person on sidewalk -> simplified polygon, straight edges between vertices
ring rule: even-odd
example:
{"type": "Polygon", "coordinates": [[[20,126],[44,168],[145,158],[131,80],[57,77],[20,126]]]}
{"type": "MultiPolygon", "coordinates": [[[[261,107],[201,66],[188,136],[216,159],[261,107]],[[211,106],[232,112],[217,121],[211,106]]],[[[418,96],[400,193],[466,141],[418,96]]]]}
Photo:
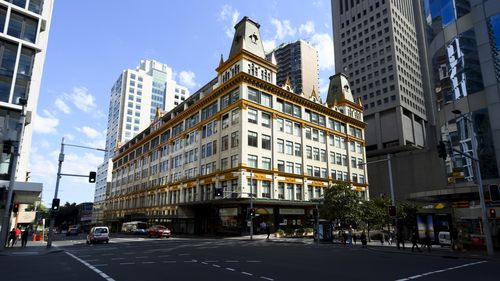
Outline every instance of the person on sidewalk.
{"type": "Polygon", "coordinates": [[[28,239],[30,232],[30,228],[28,227],[27,226],[23,232],[22,231],[21,238],[21,247],[26,247],[28,239]]]}
{"type": "Polygon", "coordinates": [[[9,247],[9,243],[11,248],[12,247],[14,246],[17,239],[16,229],[14,228],[13,227],[9,234],[9,238],[7,243],[7,247],[9,247]]]}
{"type": "Polygon", "coordinates": [[[362,248],[367,248],[367,238],[364,230],[363,230],[360,237],[362,245],[362,248]]]}
{"type": "Polygon", "coordinates": [[[15,240],[14,244],[16,244],[18,239],[19,241],[21,238],[21,232],[20,228],[16,228],[15,231],[16,229],[16,242],[15,240]]]}
{"type": "Polygon", "coordinates": [[[430,252],[431,252],[432,243],[431,238],[429,233],[427,233],[426,236],[425,241],[424,241],[427,248],[427,251],[430,252]]]}
{"type": "Polygon", "coordinates": [[[419,248],[418,243],[418,231],[419,230],[415,229],[412,235],[412,240],[411,238],[412,244],[412,252],[414,252],[414,248],[416,247],[416,249],[420,252],[421,252],[423,251],[419,248]]]}
{"type": "Polygon", "coordinates": [[[259,226],[260,228],[260,234],[262,234],[266,233],[266,226],[267,228],[266,222],[262,221],[259,226]]]}
{"type": "Polygon", "coordinates": [[[405,249],[405,245],[403,237],[402,229],[398,229],[398,230],[396,234],[397,245],[397,249],[400,249],[400,245],[402,245],[403,250],[405,249]]]}
{"type": "Polygon", "coordinates": [[[267,238],[265,239],[269,240],[271,232],[271,225],[270,223],[266,223],[266,228],[267,238]]]}

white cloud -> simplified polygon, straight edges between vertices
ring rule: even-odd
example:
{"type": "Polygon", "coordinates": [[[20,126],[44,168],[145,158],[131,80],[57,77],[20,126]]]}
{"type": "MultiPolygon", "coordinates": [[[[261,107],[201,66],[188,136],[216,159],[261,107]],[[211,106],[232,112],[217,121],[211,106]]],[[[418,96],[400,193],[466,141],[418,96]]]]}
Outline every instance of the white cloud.
{"type": "Polygon", "coordinates": [[[319,92],[322,99],[322,100],[326,100],[329,84],[329,80],[321,78],[319,78],[319,88],[320,86],[319,92]]]}
{"type": "Polygon", "coordinates": [[[61,99],[59,98],[57,98],[54,103],[57,109],[58,109],[62,112],[67,114],[71,113],[69,106],[61,99]]]}
{"type": "Polygon", "coordinates": [[[334,71],[334,63],[335,65],[334,56],[333,41],[329,34],[325,33],[315,33],[311,38],[310,43],[315,47],[318,52],[319,60],[319,66],[320,70],[334,71]]]}
{"type": "Polygon", "coordinates": [[[77,130],[85,135],[86,135],[87,138],[94,139],[101,137],[102,137],[102,133],[92,128],[87,126],[84,126],[80,128],[77,128],[77,130]]]}
{"type": "Polygon", "coordinates": [[[310,34],[314,33],[315,29],[314,22],[310,21],[308,21],[304,24],[301,24],[299,27],[299,33],[302,34],[310,34]]]}
{"type": "Polygon", "coordinates": [[[195,87],[196,85],[195,78],[196,76],[194,72],[190,71],[181,71],[179,74],[179,78],[180,84],[187,87],[191,89],[195,87]]]}
{"type": "Polygon", "coordinates": [[[234,27],[238,20],[240,15],[239,11],[232,7],[232,6],[226,4],[226,5],[222,6],[218,19],[220,21],[225,21],[230,20],[230,25],[229,23],[224,27],[226,36],[232,39],[234,34],[234,27]]]}
{"type": "Polygon", "coordinates": [[[76,107],[85,112],[90,112],[92,109],[96,108],[95,99],[93,95],[89,93],[87,88],[83,87],[74,87],[71,94],[69,94],[68,98],[76,107]]]}
{"type": "Polygon", "coordinates": [[[296,32],[296,28],[292,27],[291,23],[289,20],[285,20],[281,21],[275,18],[271,18],[271,23],[275,26],[276,30],[276,33],[275,38],[279,40],[283,40],[284,38],[288,36],[292,37],[295,36],[296,32]]]}
{"type": "Polygon", "coordinates": [[[57,131],[56,129],[59,124],[59,119],[55,118],[51,113],[46,110],[43,111],[43,112],[45,116],[43,117],[37,114],[39,113],[35,113],[35,119],[33,125],[33,131],[37,133],[44,134],[49,134],[54,133],[57,131]]]}
{"type": "Polygon", "coordinates": [[[265,52],[268,53],[275,49],[276,48],[276,44],[275,40],[263,40],[262,43],[263,43],[263,47],[265,52]]]}
{"type": "Polygon", "coordinates": [[[71,134],[67,133],[63,136],[67,139],[67,140],[72,141],[75,139],[75,136],[71,134]]]}

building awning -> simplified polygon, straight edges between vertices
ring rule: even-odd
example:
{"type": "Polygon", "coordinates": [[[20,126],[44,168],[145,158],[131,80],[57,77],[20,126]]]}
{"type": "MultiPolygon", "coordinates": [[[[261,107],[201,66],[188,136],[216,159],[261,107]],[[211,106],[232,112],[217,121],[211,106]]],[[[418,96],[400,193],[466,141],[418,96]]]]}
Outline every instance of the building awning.
{"type": "MultiPolygon", "coordinates": [[[[43,189],[43,183],[25,182],[14,182],[14,186],[13,201],[16,203],[26,204],[30,204],[36,201],[39,197],[43,189]]],[[[7,192],[9,185],[9,181],[0,180],[0,188],[4,188],[7,192]]]]}

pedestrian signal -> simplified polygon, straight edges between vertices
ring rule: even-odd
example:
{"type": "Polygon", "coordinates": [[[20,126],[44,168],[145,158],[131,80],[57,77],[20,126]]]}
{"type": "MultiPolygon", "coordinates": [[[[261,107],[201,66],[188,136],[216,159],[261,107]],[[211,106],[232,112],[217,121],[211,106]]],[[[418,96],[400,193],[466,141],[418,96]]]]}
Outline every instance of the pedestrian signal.
{"type": "Polygon", "coordinates": [[[393,205],[389,206],[388,210],[389,212],[389,216],[394,217],[396,216],[396,206],[391,206],[393,205]]]}
{"type": "Polygon", "coordinates": [[[250,207],[249,212],[250,217],[255,217],[255,208],[251,208],[250,207]]]}
{"type": "Polygon", "coordinates": [[[59,210],[60,203],[60,199],[58,198],[54,198],[52,202],[52,205],[51,210],[54,211],[54,212],[59,210]]]}

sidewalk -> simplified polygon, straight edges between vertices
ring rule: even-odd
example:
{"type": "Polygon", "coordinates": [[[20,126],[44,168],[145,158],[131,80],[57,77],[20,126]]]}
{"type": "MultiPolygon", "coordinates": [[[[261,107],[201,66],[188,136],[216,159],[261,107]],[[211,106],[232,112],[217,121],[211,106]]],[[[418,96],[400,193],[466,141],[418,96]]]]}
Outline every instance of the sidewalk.
{"type": "Polygon", "coordinates": [[[28,241],[26,247],[21,247],[21,242],[19,239],[14,247],[10,247],[2,249],[0,249],[0,256],[18,256],[39,255],[49,254],[51,253],[60,252],[63,251],[53,246],[49,249],[46,248],[46,241],[28,241]]]}

